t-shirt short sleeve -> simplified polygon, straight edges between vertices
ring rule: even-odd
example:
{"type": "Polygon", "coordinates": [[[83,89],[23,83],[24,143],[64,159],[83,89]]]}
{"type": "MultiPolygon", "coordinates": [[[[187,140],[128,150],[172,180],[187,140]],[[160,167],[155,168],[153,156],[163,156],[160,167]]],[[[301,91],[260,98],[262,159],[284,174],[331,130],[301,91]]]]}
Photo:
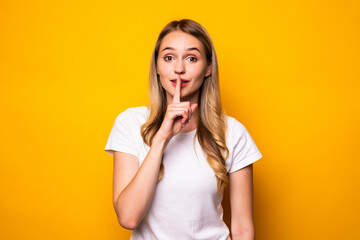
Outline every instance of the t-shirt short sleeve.
{"type": "Polygon", "coordinates": [[[139,158],[139,155],[136,143],[134,137],[135,139],[134,133],[139,130],[134,125],[134,119],[129,110],[129,108],[123,112],[119,114],[116,118],[105,147],[105,151],[109,153],[109,154],[113,156],[113,151],[118,151],[128,153],[133,155],[139,158]]]}
{"type": "Polygon", "coordinates": [[[259,150],[253,139],[249,133],[245,126],[235,119],[233,118],[233,122],[231,130],[231,149],[228,150],[233,153],[229,156],[231,161],[228,168],[228,173],[231,173],[249,165],[258,160],[262,157],[262,155],[259,150]]]}

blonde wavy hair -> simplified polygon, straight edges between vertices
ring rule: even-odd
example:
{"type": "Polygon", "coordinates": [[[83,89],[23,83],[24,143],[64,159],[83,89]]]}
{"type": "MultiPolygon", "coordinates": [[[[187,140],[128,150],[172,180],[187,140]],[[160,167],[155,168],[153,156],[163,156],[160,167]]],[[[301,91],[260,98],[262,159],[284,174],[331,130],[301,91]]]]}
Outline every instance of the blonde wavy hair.
{"type": "MultiPolygon", "coordinates": [[[[198,104],[199,119],[196,134],[200,145],[207,156],[207,161],[213,170],[217,178],[217,188],[219,193],[228,183],[227,171],[224,160],[228,157],[229,151],[226,145],[226,115],[222,108],[220,100],[220,95],[218,78],[218,66],[216,54],[213,44],[209,35],[205,29],[198,23],[189,19],[183,19],[178,21],[173,21],[167,24],[160,33],[157,40],[152,54],[150,67],[149,78],[150,115],[145,123],[141,127],[141,134],[144,141],[150,147],[153,139],[159,129],[165,115],[167,108],[167,101],[165,91],[160,82],[159,76],[157,75],[156,68],[157,59],[160,46],[163,39],[166,35],[173,31],[179,30],[195,37],[202,42],[206,53],[207,62],[212,64],[212,72],[209,76],[205,78],[203,83],[199,90],[200,92],[198,104]]],[[[158,181],[164,176],[164,166],[162,162],[160,169],[158,181]]]]}

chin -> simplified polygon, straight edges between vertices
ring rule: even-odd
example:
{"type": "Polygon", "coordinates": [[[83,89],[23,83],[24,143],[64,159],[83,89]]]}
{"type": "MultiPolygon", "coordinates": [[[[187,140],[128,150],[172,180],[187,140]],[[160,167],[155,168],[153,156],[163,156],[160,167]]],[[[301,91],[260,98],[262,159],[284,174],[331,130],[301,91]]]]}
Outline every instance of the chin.
{"type": "Polygon", "coordinates": [[[200,93],[198,88],[197,90],[190,92],[185,92],[184,90],[184,93],[182,97],[181,97],[183,101],[190,101],[193,97],[197,95],[200,96],[200,93]]]}

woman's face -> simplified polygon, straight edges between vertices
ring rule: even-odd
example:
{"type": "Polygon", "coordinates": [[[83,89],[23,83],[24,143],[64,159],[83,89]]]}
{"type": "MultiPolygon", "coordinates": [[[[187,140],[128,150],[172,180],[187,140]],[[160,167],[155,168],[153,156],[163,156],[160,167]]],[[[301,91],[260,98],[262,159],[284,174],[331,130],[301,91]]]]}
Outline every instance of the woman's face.
{"type": "Polygon", "coordinates": [[[198,102],[199,94],[199,90],[205,78],[211,74],[211,64],[207,64],[206,56],[203,44],[195,37],[189,34],[177,30],[170,33],[164,37],[160,46],[157,61],[157,73],[160,78],[161,85],[165,89],[167,97],[167,102],[171,104],[175,90],[176,80],[179,75],[182,80],[181,89],[181,101],[185,101],[198,102]]]}

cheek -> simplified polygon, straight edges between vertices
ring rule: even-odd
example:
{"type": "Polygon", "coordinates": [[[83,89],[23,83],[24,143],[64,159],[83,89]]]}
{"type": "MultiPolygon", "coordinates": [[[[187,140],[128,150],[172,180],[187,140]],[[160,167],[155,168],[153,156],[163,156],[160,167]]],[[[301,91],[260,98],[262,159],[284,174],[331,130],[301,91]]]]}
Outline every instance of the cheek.
{"type": "Polygon", "coordinates": [[[167,83],[166,85],[164,78],[160,76],[159,75],[160,81],[160,83],[163,88],[166,88],[167,87],[167,83]]]}
{"type": "Polygon", "coordinates": [[[206,73],[206,68],[202,67],[196,67],[189,69],[193,78],[199,79],[203,79],[206,73]]]}
{"type": "Polygon", "coordinates": [[[157,66],[157,74],[159,75],[158,78],[159,78],[162,85],[163,85],[163,87],[166,80],[164,79],[167,79],[169,74],[168,73],[168,67],[165,67],[167,66],[161,64],[160,62],[157,66]]]}
{"type": "Polygon", "coordinates": [[[161,85],[164,89],[168,89],[171,84],[170,81],[166,80],[168,79],[168,75],[166,74],[164,74],[164,72],[159,71],[159,75],[158,78],[161,85]]]}
{"type": "Polygon", "coordinates": [[[157,70],[160,75],[164,75],[169,74],[167,73],[171,70],[171,66],[169,64],[165,64],[161,62],[159,62],[157,66],[157,70]]]}

